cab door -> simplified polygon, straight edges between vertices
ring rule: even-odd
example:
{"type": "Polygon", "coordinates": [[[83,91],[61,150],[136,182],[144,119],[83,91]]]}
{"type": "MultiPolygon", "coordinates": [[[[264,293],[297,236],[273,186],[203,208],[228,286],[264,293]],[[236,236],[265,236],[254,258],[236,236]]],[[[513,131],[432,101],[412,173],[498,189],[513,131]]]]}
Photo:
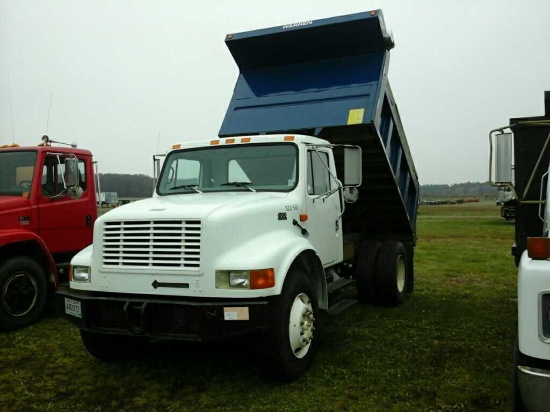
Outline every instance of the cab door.
{"type": "Polygon", "coordinates": [[[329,171],[334,170],[333,160],[328,150],[312,149],[307,151],[307,200],[306,198],[308,220],[302,224],[309,231],[309,239],[316,249],[324,266],[341,261],[343,256],[340,193],[336,182],[329,171]]]}
{"type": "Polygon", "coordinates": [[[52,254],[65,253],[73,253],[81,250],[92,243],[92,229],[96,214],[95,192],[93,190],[93,184],[89,184],[88,180],[92,178],[87,171],[92,169],[86,163],[91,162],[91,158],[79,158],[79,184],[83,190],[83,196],[78,199],[72,199],[65,194],[60,195],[64,189],[63,181],[64,165],[62,156],[47,154],[44,158],[44,162],[42,168],[40,193],[38,195],[39,234],[45,241],[52,254]]]}

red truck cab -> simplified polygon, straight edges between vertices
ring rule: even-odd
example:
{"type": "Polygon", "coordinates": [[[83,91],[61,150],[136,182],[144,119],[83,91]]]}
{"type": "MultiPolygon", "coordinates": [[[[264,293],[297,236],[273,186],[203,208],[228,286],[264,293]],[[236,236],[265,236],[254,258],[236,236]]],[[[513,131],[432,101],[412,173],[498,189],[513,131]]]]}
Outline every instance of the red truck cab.
{"type": "Polygon", "coordinates": [[[93,224],[97,217],[94,171],[91,152],[73,147],[52,147],[46,138],[44,145],[25,147],[14,145],[0,147],[0,330],[9,330],[25,326],[37,320],[45,306],[49,290],[55,290],[59,282],[68,279],[68,265],[73,255],[92,243],[93,224]]]}

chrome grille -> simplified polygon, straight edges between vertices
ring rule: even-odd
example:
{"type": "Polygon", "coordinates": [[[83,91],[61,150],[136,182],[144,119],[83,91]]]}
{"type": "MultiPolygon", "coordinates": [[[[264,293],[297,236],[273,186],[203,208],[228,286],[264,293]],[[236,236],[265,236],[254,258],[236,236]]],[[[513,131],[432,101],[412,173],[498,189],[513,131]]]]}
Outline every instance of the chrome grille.
{"type": "Polygon", "coordinates": [[[201,220],[129,220],[127,221],[110,221],[104,223],[103,232],[103,241],[102,264],[107,267],[117,266],[130,267],[173,268],[179,268],[191,270],[200,270],[201,220]]]}

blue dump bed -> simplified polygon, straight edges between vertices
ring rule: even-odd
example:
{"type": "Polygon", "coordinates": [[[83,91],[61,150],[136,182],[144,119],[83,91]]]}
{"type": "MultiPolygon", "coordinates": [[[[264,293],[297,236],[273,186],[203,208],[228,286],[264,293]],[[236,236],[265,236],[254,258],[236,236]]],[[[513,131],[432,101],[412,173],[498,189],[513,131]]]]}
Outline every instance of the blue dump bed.
{"type": "Polygon", "coordinates": [[[419,190],[417,176],[398,112],[387,78],[389,51],[393,46],[393,40],[385,28],[382,11],[369,12],[297,23],[271,28],[227,35],[226,43],[240,71],[231,101],[219,133],[220,137],[257,134],[296,133],[316,136],[334,143],[358,144],[363,150],[363,181],[358,202],[346,206],[346,215],[354,217],[348,220],[348,232],[361,232],[371,237],[414,240],[419,190]]]}

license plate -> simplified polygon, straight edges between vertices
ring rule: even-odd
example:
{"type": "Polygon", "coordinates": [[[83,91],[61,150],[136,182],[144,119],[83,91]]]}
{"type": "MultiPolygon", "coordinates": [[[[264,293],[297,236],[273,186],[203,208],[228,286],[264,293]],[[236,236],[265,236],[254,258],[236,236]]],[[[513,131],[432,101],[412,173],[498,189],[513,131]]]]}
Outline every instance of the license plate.
{"type": "Polygon", "coordinates": [[[65,313],[82,319],[81,302],[72,299],[66,298],[65,299],[65,313]]]}

